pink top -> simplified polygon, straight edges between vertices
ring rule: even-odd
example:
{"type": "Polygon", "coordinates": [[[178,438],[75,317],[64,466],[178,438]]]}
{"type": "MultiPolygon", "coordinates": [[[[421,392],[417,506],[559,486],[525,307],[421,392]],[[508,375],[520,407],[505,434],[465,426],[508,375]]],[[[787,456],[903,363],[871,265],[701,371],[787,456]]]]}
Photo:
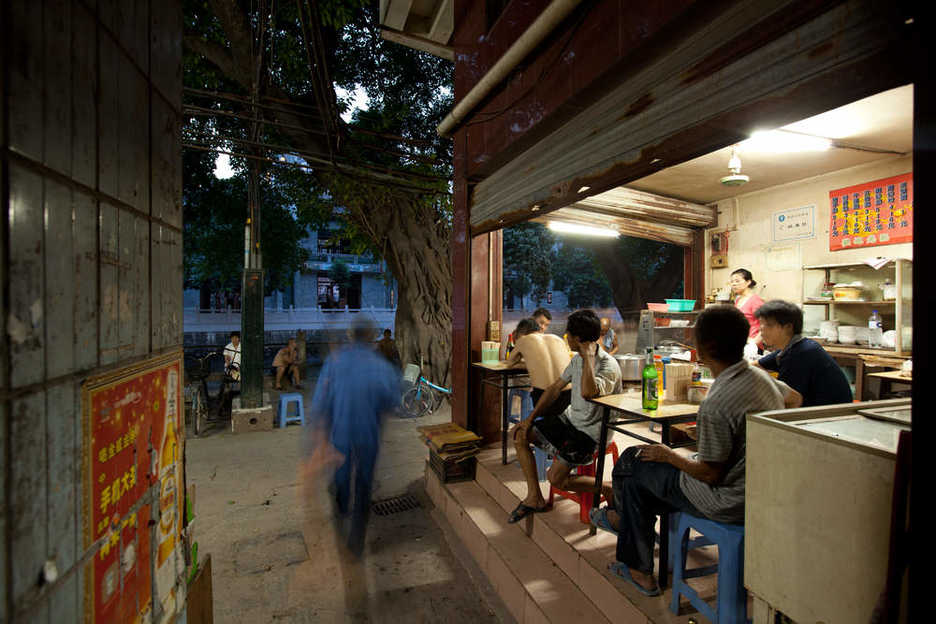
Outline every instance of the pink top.
{"type": "Polygon", "coordinates": [[[752,337],[761,331],[759,321],[755,318],[754,314],[764,302],[757,294],[752,294],[742,303],[738,304],[736,298],[736,305],[742,312],[750,324],[749,337],[752,337]]]}

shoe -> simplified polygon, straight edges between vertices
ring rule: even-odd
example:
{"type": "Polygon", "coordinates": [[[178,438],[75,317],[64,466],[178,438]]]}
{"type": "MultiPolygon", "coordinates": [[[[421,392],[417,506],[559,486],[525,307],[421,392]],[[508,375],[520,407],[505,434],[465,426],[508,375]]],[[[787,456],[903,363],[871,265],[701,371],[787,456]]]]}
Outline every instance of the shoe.
{"type": "Polygon", "coordinates": [[[644,588],[635,581],[631,575],[628,566],[620,562],[614,562],[608,565],[608,569],[618,577],[626,581],[636,588],[640,593],[646,596],[651,597],[659,596],[661,592],[658,586],[651,589],[644,588]]]}
{"type": "Polygon", "coordinates": [[[611,526],[607,516],[608,507],[603,507],[598,509],[593,509],[589,511],[589,516],[591,524],[596,527],[603,530],[616,535],[619,533],[611,526]]]}
{"type": "Polygon", "coordinates": [[[550,510],[549,504],[539,508],[528,506],[521,502],[510,515],[507,521],[512,524],[517,522],[529,515],[533,513],[538,513],[550,510]]]}

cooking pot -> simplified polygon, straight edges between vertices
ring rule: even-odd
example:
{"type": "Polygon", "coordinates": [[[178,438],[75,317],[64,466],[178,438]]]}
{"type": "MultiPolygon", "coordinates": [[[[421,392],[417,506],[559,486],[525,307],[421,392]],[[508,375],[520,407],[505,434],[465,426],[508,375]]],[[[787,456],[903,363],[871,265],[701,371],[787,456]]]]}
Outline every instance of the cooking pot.
{"type": "Polygon", "coordinates": [[[614,355],[613,357],[618,361],[622,376],[622,380],[627,381],[639,381],[642,377],[642,372],[647,362],[646,355],[632,354],[614,355]]]}

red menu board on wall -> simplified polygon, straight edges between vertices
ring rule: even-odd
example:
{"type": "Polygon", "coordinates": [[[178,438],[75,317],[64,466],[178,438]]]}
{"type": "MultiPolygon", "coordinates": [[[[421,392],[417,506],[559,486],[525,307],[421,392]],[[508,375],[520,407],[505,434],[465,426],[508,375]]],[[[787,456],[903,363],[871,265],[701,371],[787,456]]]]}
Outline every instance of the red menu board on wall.
{"type": "Polygon", "coordinates": [[[893,177],[830,191],[831,216],[830,221],[830,251],[911,242],[913,225],[913,172],[893,177]]]}
{"type": "Polygon", "coordinates": [[[156,358],[113,374],[85,382],[82,394],[84,441],[84,545],[86,549],[96,544],[97,550],[88,564],[85,576],[85,621],[89,623],[130,623],[151,621],[154,577],[160,594],[169,591],[159,587],[159,577],[171,551],[176,547],[182,527],[182,446],[184,439],[182,412],[182,360],[180,353],[156,358]]]}

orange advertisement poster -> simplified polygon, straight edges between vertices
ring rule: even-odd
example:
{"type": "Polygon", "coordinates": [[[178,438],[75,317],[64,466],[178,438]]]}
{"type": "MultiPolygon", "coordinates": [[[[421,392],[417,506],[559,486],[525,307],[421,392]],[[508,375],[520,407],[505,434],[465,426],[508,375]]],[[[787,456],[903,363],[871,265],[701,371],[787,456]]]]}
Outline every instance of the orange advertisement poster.
{"type": "Polygon", "coordinates": [[[836,190],[830,191],[831,216],[830,229],[830,251],[912,242],[913,220],[913,172],[836,190]]]}
{"type": "Polygon", "coordinates": [[[84,431],[84,547],[97,549],[86,570],[85,587],[85,621],[93,623],[125,623],[151,621],[153,579],[178,543],[182,529],[183,481],[181,456],[184,442],[182,388],[182,358],[180,353],[163,356],[84,384],[82,392],[82,407],[84,431]]]}

